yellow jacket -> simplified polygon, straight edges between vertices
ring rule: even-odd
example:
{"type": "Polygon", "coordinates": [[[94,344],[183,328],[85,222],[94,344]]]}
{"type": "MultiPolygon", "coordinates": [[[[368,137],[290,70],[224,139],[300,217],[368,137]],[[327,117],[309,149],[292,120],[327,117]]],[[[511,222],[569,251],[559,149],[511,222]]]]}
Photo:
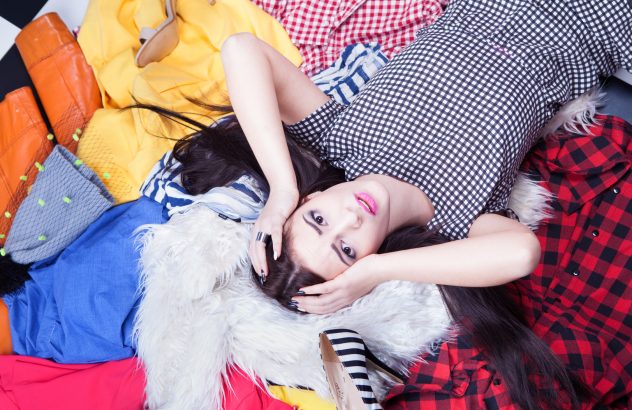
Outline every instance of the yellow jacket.
{"type": "Polygon", "coordinates": [[[230,34],[249,31],[273,46],[298,66],[302,59],[282,26],[248,0],[219,0],[213,5],[209,5],[207,0],[177,0],[179,43],[172,53],[164,59],[141,68],[135,67],[134,56],[140,46],[138,38],[141,27],[156,27],[166,18],[164,0],[91,0],[78,39],[87,61],[93,69],[101,91],[104,108],[96,111],[79,142],[77,155],[100,176],[118,203],[137,199],[139,188],[153,164],[181,138],[192,131],[169,122],[150,112],[141,110],[123,111],[118,110],[137,102],[153,104],[186,113],[207,125],[214,119],[184,97],[194,97],[210,103],[228,104],[220,53],[222,43],[230,34]]]}

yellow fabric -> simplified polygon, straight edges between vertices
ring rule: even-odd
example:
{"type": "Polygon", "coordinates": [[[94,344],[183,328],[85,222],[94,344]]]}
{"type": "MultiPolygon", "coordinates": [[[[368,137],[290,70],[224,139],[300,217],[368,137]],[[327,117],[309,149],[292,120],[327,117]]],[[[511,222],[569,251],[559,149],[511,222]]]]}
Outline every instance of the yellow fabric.
{"type": "Polygon", "coordinates": [[[208,103],[223,104],[228,103],[220,52],[221,44],[231,33],[250,32],[273,46],[298,66],[301,61],[300,54],[281,25],[248,0],[217,0],[214,5],[209,5],[207,0],[178,0],[176,4],[180,43],[171,54],[161,61],[139,68],[134,65],[135,54],[140,46],[138,39],[141,27],[157,27],[166,17],[165,0],[91,0],[78,39],[86,59],[93,69],[101,91],[104,107],[95,113],[79,142],[77,155],[100,176],[118,203],[137,199],[139,188],[152,166],[175,142],[157,136],[179,139],[191,131],[182,126],[168,122],[149,112],[137,110],[121,112],[117,109],[131,105],[135,101],[157,105],[181,112],[192,113],[192,117],[208,125],[214,117],[200,116],[208,113],[188,101],[185,97],[195,97],[208,103]]]}
{"type": "Polygon", "coordinates": [[[314,391],[302,389],[291,388],[280,386],[270,386],[270,391],[274,397],[290,405],[295,406],[300,410],[336,410],[336,406],[331,402],[320,398],[314,391]]]}
{"type": "MultiPolygon", "coordinates": [[[[221,44],[231,33],[250,32],[270,44],[298,66],[302,59],[282,26],[248,0],[218,0],[211,7],[206,0],[177,0],[179,43],[172,53],[161,61],[139,68],[134,65],[135,54],[140,46],[138,39],[141,27],[157,27],[166,17],[164,0],[91,0],[78,39],[86,59],[94,71],[101,92],[104,108],[96,111],[79,141],[77,155],[99,175],[118,203],[130,201],[138,198],[138,191],[148,172],[158,159],[176,143],[158,136],[179,139],[191,131],[186,128],[166,121],[152,113],[144,111],[118,111],[136,101],[165,107],[180,112],[193,113],[192,117],[206,124],[210,123],[214,117],[203,117],[208,113],[188,101],[185,97],[195,97],[208,103],[224,104],[228,102],[220,54],[221,44]]],[[[322,400],[313,392],[283,387],[274,387],[275,397],[301,409],[336,409],[333,405],[322,400]]]]}

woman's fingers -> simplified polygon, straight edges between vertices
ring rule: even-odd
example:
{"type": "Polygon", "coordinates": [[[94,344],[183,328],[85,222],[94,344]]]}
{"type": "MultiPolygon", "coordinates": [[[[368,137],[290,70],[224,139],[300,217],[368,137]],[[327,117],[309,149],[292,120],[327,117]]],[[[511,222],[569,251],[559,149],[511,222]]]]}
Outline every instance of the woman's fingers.
{"type": "Polygon", "coordinates": [[[306,295],[320,295],[332,293],[336,290],[336,284],[331,280],[324,282],[318,284],[305,287],[299,290],[306,295]]]}
{"type": "Polygon", "coordinates": [[[297,308],[302,311],[310,313],[322,314],[331,313],[344,306],[341,301],[342,297],[342,291],[337,288],[336,284],[333,280],[301,289],[306,295],[293,297],[292,300],[297,301],[297,308]]]}
{"type": "Polygon", "coordinates": [[[262,266],[260,262],[260,255],[258,247],[258,241],[256,240],[257,228],[255,225],[252,232],[249,250],[249,255],[254,269],[257,274],[261,276],[262,274],[262,266]]]}
{"type": "Polygon", "coordinates": [[[273,251],[275,258],[279,256],[282,244],[282,227],[277,224],[264,223],[254,225],[251,237],[250,252],[251,262],[257,274],[267,277],[268,272],[266,249],[267,246],[273,246],[273,251]]]}
{"type": "Polygon", "coordinates": [[[325,314],[332,313],[344,306],[340,301],[335,292],[330,294],[325,294],[318,296],[305,296],[292,298],[298,302],[297,309],[298,309],[304,312],[318,314],[325,314]]]}
{"type": "Polygon", "coordinates": [[[289,214],[293,211],[296,206],[298,199],[298,193],[293,190],[288,191],[279,191],[271,192],[267,202],[253,228],[249,250],[252,264],[256,271],[260,275],[267,276],[268,272],[266,246],[270,246],[275,260],[281,255],[283,227],[289,214]],[[267,240],[262,240],[264,235],[267,240]]]}
{"type": "Polygon", "coordinates": [[[282,227],[276,226],[275,226],[271,235],[273,250],[273,257],[275,260],[281,255],[282,243],[282,227]]]}

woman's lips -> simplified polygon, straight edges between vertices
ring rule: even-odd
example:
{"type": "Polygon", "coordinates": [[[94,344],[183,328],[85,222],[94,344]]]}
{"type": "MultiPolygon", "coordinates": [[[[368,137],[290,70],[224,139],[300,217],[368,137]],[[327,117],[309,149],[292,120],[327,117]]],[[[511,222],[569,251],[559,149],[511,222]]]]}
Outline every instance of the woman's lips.
{"type": "Polygon", "coordinates": [[[368,194],[364,192],[359,192],[361,193],[356,194],[356,200],[361,207],[367,212],[372,215],[376,215],[377,209],[377,205],[374,199],[368,194]]]}

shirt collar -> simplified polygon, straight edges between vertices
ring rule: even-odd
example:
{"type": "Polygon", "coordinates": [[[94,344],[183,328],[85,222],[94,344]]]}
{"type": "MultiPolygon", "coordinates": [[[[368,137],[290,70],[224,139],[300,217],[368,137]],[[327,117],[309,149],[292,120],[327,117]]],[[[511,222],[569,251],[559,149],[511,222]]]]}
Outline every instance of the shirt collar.
{"type": "Polygon", "coordinates": [[[551,191],[557,196],[557,201],[566,213],[574,212],[617,183],[630,169],[632,162],[632,126],[619,117],[600,115],[595,118],[597,123],[589,128],[590,134],[578,134],[562,131],[545,138],[533,151],[528,163],[538,171],[547,182],[551,191]]]}

